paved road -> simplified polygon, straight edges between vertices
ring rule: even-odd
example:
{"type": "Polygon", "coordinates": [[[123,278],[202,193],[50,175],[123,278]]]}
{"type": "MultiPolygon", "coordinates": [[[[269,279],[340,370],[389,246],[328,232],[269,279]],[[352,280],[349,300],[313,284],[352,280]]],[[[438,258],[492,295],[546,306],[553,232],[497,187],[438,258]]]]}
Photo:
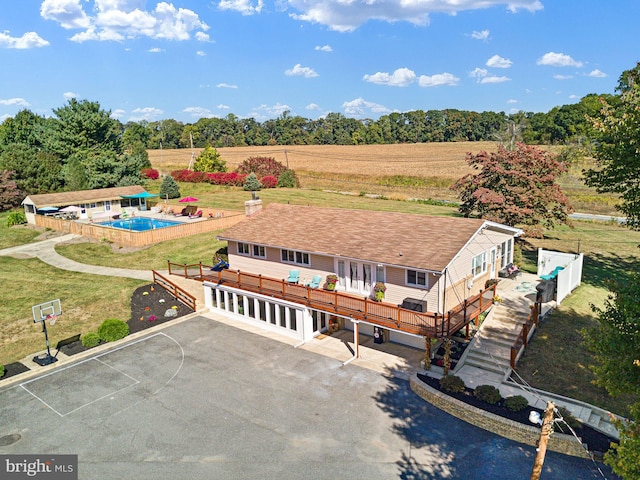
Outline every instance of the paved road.
{"type": "MultiPolygon", "coordinates": [[[[79,454],[79,478],[84,479],[318,479],[528,479],[536,449],[497,436],[463,422],[427,404],[410,391],[407,381],[340,362],[216,322],[213,316],[197,316],[168,327],[127,346],[9,387],[0,388],[0,437],[18,433],[22,439],[1,449],[2,453],[79,454]]],[[[546,480],[587,479],[602,478],[589,461],[548,452],[542,477],[546,480]]]]}

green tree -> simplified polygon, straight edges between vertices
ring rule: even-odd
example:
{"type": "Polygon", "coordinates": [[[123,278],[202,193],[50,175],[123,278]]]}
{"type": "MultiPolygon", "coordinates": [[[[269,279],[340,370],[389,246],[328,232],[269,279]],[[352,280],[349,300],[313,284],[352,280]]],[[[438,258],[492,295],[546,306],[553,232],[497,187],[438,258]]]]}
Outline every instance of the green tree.
{"type": "Polygon", "coordinates": [[[518,143],[515,150],[507,150],[499,144],[497,153],[481,152],[476,155],[467,153],[467,163],[479,172],[475,174],[467,174],[456,182],[451,188],[458,191],[462,203],[458,210],[466,217],[475,216],[513,226],[525,226],[529,235],[538,235],[541,226],[551,228],[558,223],[569,223],[568,215],[573,212],[573,208],[554,180],[567,169],[550,153],[539,148],[518,143]]]}
{"type": "Polygon", "coordinates": [[[605,455],[605,462],[611,466],[615,473],[626,479],[640,479],[640,300],[640,274],[635,273],[625,282],[609,282],[610,295],[605,302],[604,308],[592,307],[598,321],[598,327],[583,331],[587,346],[595,355],[598,364],[593,369],[596,375],[596,383],[605,388],[612,395],[632,394],[635,398],[635,403],[629,407],[632,417],[629,422],[619,421],[615,423],[620,435],[620,443],[605,455]]]}
{"type": "Polygon", "coordinates": [[[640,141],[640,61],[633,70],[626,71],[621,75],[617,89],[620,93],[620,102],[617,106],[605,101],[602,108],[603,119],[593,118],[593,125],[599,136],[595,149],[596,168],[587,170],[585,174],[587,185],[595,187],[599,193],[607,192],[620,194],[621,204],[617,207],[627,218],[627,225],[633,229],[640,230],[640,151],[637,146],[640,141]]]}
{"type": "Polygon", "coordinates": [[[177,198],[181,196],[180,194],[179,187],[177,183],[172,176],[166,175],[163,179],[160,190],[160,196],[165,199],[169,198],[170,199],[177,198]]]}
{"type": "Polygon", "coordinates": [[[255,192],[261,190],[262,186],[255,173],[251,172],[246,178],[243,188],[246,191],[252,191],[252,198],[255,199],[255,192]]]}
{"type": "Polygon", "coordinates": [[[196,159],[193,167],[194,171],[199,172],[213,173],[214,172],[226,172],[227,170],[225,161],[221,157],[217,150],[211,146],[207,146],[196,159]]]}

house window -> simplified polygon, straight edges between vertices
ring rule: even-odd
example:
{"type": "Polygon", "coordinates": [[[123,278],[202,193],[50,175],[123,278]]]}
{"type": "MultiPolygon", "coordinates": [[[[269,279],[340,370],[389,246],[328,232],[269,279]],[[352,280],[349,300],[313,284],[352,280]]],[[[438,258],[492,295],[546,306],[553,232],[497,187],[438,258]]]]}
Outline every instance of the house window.
{"type": "Polygon", "coordinates": [[[378,264],[376,268],[376,281],[378,282],[382,282],[382,283],[386,282],[385,275],[385,270],[384,265],[380,264],[378,264]]]}
{"type": "Polygon", "coordinates": [[[407,284],[411,285],[427,287],[427,276],[426,272],[422,272],[414,270],[407,270],[407,284]]]}
{"type": "Polygon", "coordinates": [[[249,245],[245,243],[240,242],[239,241],[237,245],[238,253],[238,254],[243,255],[248,255],[250,254],[249,245]]]}
{"type": "Polygon", "coordinates": [[[266,251],[264,246],[254,245],[253,246],[253,256],[256,257],[262,258],[266,258],[266,251]]]}
{"type": "Polygon", "coordinates": [[[486,256],[486,252],[482,252],[484,253],[478,255],[472,259],[472,273],[474,278],[486,272],[487,270],[486,256]]]}
{"type": "Polygon", "coordinates": [[[282,261],[292,263],[303,265],[310,265],[310,258],[308,253],[298,251],[288,250],[281,250],[281,257],[282,261]]]}

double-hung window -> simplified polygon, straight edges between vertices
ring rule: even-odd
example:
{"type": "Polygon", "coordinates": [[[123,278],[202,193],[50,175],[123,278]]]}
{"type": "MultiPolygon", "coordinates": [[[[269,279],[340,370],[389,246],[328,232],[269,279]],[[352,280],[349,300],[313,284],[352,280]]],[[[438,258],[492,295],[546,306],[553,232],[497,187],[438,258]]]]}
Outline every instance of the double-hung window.
{"type": "Polygon", "coordinates": [[[407,285],[413,285],[423,287],[427,287],[427,274],[428,273],[414,270],[407,270],[407,285]]]}
{"type": "Polygon", "coordinates": [[[472,258],[472,273],[474,278],[486,272],[487,270],[486,251],[472,258]]]}
{"type": "Polygon", "coordinates": [[[240,255],[246,255],[246,256],[250,255],[250,253],[249,244],[240,242],[238,242],[237,247],[239,256],[240,255]]]}
{"type": "Polygon", "coordinates": [[[283,262],[293,263],[301,265],[310,265],[310,258],[308,253],[297,251],[291,250],[287,250],[283,249],[281,252],[281,258],[283,262]]]}
{"type": "Polygon", "coordinates": [[[262,258],[266,258],[266,251],[264,246],[257,245],[253,245],[253,256],[255,257],[262,258]]]}

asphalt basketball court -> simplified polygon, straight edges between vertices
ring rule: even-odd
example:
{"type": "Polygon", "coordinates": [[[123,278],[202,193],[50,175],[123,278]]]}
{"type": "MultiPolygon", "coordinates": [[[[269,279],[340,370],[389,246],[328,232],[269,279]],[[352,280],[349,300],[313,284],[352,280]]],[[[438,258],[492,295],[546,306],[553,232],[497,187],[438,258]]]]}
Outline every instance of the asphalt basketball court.
{"type": "MultiPolygon", "coordinates": [[[[10,437],[16,441],[0,447],[2,454],[78,454],[80,479],[272,479],[349,479],[434,478],[496,479],[529,478],[535,449],[512,442],[471,426],[432,407],[410,392],[407,381],[303,350],[216,321],[210,316],[196,316],[77,362],[0,389],[0,439],[10,437]]],[[[544,479],[599,478],[590,462],[549,452],[545,462],[544,479]]]]}

